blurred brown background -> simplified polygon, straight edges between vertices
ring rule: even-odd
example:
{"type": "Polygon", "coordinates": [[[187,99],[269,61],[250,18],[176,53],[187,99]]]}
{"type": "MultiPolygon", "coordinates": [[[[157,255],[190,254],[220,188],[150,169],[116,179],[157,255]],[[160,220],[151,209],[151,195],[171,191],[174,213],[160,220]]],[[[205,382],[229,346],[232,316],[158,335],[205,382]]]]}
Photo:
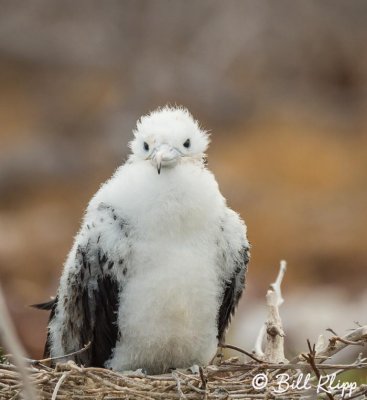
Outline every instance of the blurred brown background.
{"type": "Polygon", "coordinates": [[[309,337],[312,341],[329,326],[342,334],[356,322],[366,323],[367,291],[366,205],[367,201],[367,4],[364,0],[287,1],[171,1],[167,0],[89,1],[9,1],[0,1],[0,277],[5,290],[9,307],[23,342],[30,355],[40,358],[45,335],[47,314],[28,308],[29,304],[46,300],[55,293],[64,260],[77,230],[87,202],[100,185],[127,156],[127,145],[137,117],[165,103],[184,104],[213,136],[208,161],[229,204],[246,219],[253,248],[247,290],[232,328],[231,341],[250,350],[264,316],[264,296],[269,283],[274,280],[280,259],[285,258],[289,267],[284,284],[285,303],[282,309],[289,352],[309,337]]]}

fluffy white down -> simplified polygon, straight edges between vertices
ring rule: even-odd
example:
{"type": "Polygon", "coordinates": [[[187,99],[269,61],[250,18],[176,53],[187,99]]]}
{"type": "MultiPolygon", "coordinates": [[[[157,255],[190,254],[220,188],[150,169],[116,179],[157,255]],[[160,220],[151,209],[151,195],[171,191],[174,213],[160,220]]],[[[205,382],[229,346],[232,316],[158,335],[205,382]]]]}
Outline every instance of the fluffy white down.
{"type": "MultiPolygon", "coordinates": [[[[118,323],[121,336],[106,366],[117,370],[133,370],[144,366],[151,372],[166,370],[171,367],[185,367],[195,364],[205,365],[214,356],[217,346],[217,317],[223,286],[223,279],[228,279],[233,272],[233,263],[218,262],[225,252],[240,250],[243,245],[248,246],[245,226],[237,214],[228,208],[214,177],[198,160],[184,159],[173,168],[167,168],[159,175],[150,162],[140,157],[132,157],[127,163],[119,168],[111,179],[104,184],[89,203],[82,227],[66,262],[58,293],[60,300],[68,295],[67,276],[75,266],[74,260],[77,244],[85,240],[85,226],[93,222],[98,206],[102,203],[109,204],[115,208],[117,214],[128,222],[130,229],[129,240],[121,241],[118,233],[108,225],[102,227],[104,245],[113,253],[126,259],[128,272],[125,277],[117,265],[112,267],[121,287],[118,323]]],[[[50,326],[51,342],[51,352],[53,356],[65,354],[58,333],[63,320],[63,311],[60,307],[58,314],[50,326]]],[[[207,138],[203,141],[201,151],[205,149],[208,142],[207,138]]]]}
{"type": "Polygon", "coordinates": [[[180,107],[177,108],[165,107],[156,110],[147,115],[140,118],[134,131],[134,139],[130,144],[133,154],[132,159],[138,158],[142,159],[146,159],[149,153],[145,152],[143,145],[144,141],[148,143],[151,149],[157,144],[164,142],[168,142],[176,147],[180,147],[184,154],[193,157],[200,157],[207,149],[209,142],[209,137],[207,133],[201,129],[198,122],[194,119],[187,109],[180,107]],[[191,145],[190,149],[183,148],[182,145],[187,138],[193,139],[191,145]]]}

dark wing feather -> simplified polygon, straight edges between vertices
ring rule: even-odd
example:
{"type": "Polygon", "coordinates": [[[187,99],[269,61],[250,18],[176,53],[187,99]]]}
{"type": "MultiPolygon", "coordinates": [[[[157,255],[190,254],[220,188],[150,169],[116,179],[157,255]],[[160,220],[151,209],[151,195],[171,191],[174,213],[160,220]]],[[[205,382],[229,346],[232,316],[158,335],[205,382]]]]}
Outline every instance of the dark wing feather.
{"type": "Polygon", "coordinates": [[[49,301],[44,303],[40,303],[31,305],[30,307],[33,307],[42,310],[52,310],[52,309],[55,305],[57,302],[57,297],[53,298],[49,301]]]}
{"type": "Polygon", "coordinates": [[[233,258],[233,262],[235,265],[234,272],[231,278],[227,281],[225,283],[222,300],[218,315],[218,338],[219,342],[223,342],[225,332],[230,322],[231,317],[234,313],[238,303],[241,297],[245,282],[245,276],[249,259],[249,247],[243,247],[233,258]]]}
{"type": "MultiPolygon", "coordinates": [[[[58,299],[57,296],[49,301],[44,303],[34,304],[30,306],[36,308],[38,308],[37,309],[50,311],[49,321],[51,321],[54,317],[58,299]]],[[[50,336],[49,332],[47,332],[47,336],[44,348],[43,357],[46,358],[50,357],[50,336]]]]}
{"type": "MultiPolygon", "coordinates": [[[[85,366],[104,367],[104,364],[110,357],[118,336],[117,318],[118,306],[118,288],[116,280],[109,276],[102,276],[97,279],[96,287],[91,289],[87,287],[81,289],[81,293],[70,303],[70,307],[74,307],[72,312],[67,306],[67,313],[66,329],[62,333],[65,344],[70,334],[79,344],[80,349],[90,342],[90,346],[84,351],[74,356],[74,361],[85,366]],[[77,320],[70,319],[72,313],[77,320]]],[[[79,349],[69,349],[74,351],[79,349]]]]}
{"type": "MultiPolygon", "coordinates": [[[[127,233],[127,223],[117,216],[114,209],[108,205],[102,204],[98,209],[95,220],[92,225],[86,225],[83,229],[84,234],[76,250],[75,257],[73,261],[75,268],[70,268],[67,277],[67,296],[61,296],[59,290],[59,295],[52,305],[48,303],[37,305],[42,309],[51,309],[50,322],[56,317],[59,310],[63,310],[63,319],[60,325],[61,344],[65,355],[72,353],[81,349],[90,342],[90,346],[86,350],[71,357],[76,363],[86,366],[103,367],[106,361],[110,358],[119,335],[117,320],[119,301],[119,285],[116,279],[116,274],[112,268],[114,264],[122,266],[123,260],[119,259],[115,260],[107,248],[103,247],[100,240],[104,233],[99,223],[103,222],[114,229],[121,238],[126,239],[127,233]]],[[[50,346],[50,325],[44,353],[49,354],[50,346]]]]}
{"type": "Polygon", "coordinates": [[[72,336],[73,343],[77,342],[81,348],[91,341],[90,347],[85,351],[76,355],[74,359],[77,363],[85,366],[104,367],[104,363],[110,358],[118,336],[117,318],[119,297],[119,291],[118,284],[114,276],[110,272],[108,265],[111,261],[106,254],[101,258],[93,257],[90,253],[96,251],[91,246],[90,248],[80,249],[81,259],[81,267],[78,275],[74,276],[70,284],[73,289],[70,297],[65,305],[66,323],[62,338],[65,348],[72,351],[79,350],[74,348],[68,348],[72,336]]]}
{"type": "Polygon", "coordinates": [[[110,358],[112,351],[115,346],[118,336],[117,318],[118,308],[118,288],[115,280],[111,279],[110,277],[107,277],[98,281],[98,290],[95,291],[95,301],[96,307],[95,311],[96,321],[93,331],[91,358],[91,365],[103,367],[105,362],[110,358]]]}

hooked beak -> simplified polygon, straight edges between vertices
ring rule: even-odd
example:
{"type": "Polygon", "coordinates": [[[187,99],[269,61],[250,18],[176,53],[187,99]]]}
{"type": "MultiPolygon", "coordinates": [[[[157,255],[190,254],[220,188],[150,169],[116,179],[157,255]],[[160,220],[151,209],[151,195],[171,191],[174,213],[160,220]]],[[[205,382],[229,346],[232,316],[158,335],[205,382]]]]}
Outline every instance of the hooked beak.
{"type": "Polygon", "coordinates": [[[155,156],[155,160],[157,168],[157,171],[159,175],[161,171],[161,169],[163,156],[162,152],[157,152],[155,156]]]}
{"type": "Polygon", "coordinates": [[[156,165],[157,170],[158,174],[160,174],[162,166],[174,166],[177,162],[180,155],[180,153],[177,149],[170,146],[166,144],[161,145],[155,149],[152,155],[152,160],[156,165]]]}

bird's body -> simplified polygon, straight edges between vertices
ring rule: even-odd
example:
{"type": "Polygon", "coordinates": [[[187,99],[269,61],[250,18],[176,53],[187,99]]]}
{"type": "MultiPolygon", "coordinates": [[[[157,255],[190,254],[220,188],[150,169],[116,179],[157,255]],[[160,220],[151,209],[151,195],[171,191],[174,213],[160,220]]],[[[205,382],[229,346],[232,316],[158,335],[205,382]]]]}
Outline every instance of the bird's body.
{"type": "Polygon", "coordinates": [[[161,373],[173,368],[188,367],[194,364],[205,365],[213,357],[242,291],[248,258],[248,245],[245,226],[237,214],[228,208],[214,177],[202,163],[202,153],[176,156],[172,165],[172,157],[152,152],[153,156],[141,157],[134,148],[141,134],[145,147],[162,145],[177,149],[161,132],[171,123],[169,135],[175,135],[175,123],[185,140],[187,135],[194,146],[196,132],[190,132],[197,124],[186,110],[166,108],[149,115],[140,121],[132,147],[134,153],[99,190],[89,203],[81,229],[68,256],[50,319],[47,346],[52,357],[60,356],[76,351],[91,340],[91,348],[73,357],[75,361],[88,366],[103,366],[118,370],[131,370],[142,368],[151,373],[161,373]],[[153,139],[147,135],[146,130],[151,131],[153,139]]]}

